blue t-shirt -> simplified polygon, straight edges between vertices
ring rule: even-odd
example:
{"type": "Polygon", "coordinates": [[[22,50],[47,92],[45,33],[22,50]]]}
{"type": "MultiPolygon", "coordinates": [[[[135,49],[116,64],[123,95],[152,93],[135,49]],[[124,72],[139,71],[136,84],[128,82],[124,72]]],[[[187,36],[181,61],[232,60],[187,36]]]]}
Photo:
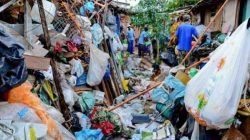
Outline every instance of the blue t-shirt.
{"type": "Polygon", "coordinates": [[[145,31],[141,31],[143,32],[140,34],[139,40],[139,44],[144,44],[144,39],[147,37],[149,37],[149,33],[145,31]]]}
{"type": "Polygon", "coordinates": [[[132,41],[133,39],[134,41],[134,31],[135,30],[132,29],[128,30],[127,35],[128,36],[128,40],[132,41]]]}
{"type": "Polygon", "coordinates": [[[189,51],[191,49],[192,41],[192,35],[196,36],[197,38],[198,36],[198,34],[196,29],[192,25],[188,23],[183,23],[185,24],[181,24],[178,28],[176,32],[176,35],[178,39],[178,50],[183,51],[189,51]]]}

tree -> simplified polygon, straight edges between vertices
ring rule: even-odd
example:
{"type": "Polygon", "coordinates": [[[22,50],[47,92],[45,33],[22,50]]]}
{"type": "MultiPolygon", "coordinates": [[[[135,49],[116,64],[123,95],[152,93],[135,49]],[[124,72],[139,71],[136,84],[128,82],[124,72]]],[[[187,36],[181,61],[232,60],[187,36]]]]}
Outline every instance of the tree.
{"type": "Polygon", "coordinates": [[[153,36],[158,38],[162,35],[166,35],[167,30],[168,28],[167,27],[170,19],[168,15],[168,13],[172,12],[181,7],[194,4],[198,2],[200,0],[141,0],[139,4],[139,5],[132,9],[131,10],[132,13],[135,13],[131,18],[133,24],[140,27],[147,25],[149,26],[153,36]]]}

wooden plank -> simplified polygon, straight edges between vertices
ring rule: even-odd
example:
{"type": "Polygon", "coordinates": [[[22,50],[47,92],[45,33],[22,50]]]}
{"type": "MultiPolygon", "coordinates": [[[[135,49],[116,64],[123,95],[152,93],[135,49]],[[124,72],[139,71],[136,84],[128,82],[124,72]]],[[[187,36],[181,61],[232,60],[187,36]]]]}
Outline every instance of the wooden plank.
{"type": "Polygon", "coordinates": [[[47,71],[49,67],[50,63],[50,60],[52,59],[48,58],[34,56],[24,55],[25,61],[26,65],[28,69],[36,70],[40,70],[47,71]]]}

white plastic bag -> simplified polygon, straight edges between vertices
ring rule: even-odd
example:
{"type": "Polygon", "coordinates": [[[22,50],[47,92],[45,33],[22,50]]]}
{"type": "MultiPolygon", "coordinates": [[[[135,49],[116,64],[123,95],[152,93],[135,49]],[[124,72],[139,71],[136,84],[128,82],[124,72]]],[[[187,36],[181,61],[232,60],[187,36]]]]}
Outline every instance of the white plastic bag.
{"type": "Polygon", "coordinates": [[[215,51],[210,60],[205,66],[188,84],[186,89],[185,100],[185,104],[187,109],[200,124],[211,127],[216,128],[229,128],[233,121],[234,116],[236,113],[242,93],[246,76],[247,76],[248,62],[250,50],[250,32],[247,28],[247,22],[244,22],[232,35],[230,38],[215,51]]]}
{"type": "MultiPolygon", "coordinates": [[[[48,24],[52,23],[52,22],[54,19],[56,12],[56,8],[55,4],[46,0],[42,0],[43,5],[45,13],[45,15],[47,23],[48,24]]],[[[32,6],[31,16],[34,21],[41,23],[40,14],[39,15],[39,10],[37,2],[36,1],[33,7],[32,6]]]]}
{"type": "Polygon", "coordinates": [[[87,30],[89,30],[91,26],[91,22],[88,17],[84,17],[84,16],[77,15],[76,17],[79,23],[81,23],[81,25],[82,29],[87,30]]]}
{"type": "Polygon", "coordinates": [[[76,60],[77,59],[73,59],[70,61],[68,62],[70,63],[72,67],[71,72],[72,76],[74,74],[76,74],[77,77],[80,77],[84,72],[83,65],[82,67],[81,60],[80,59],[76,60]]]}
{"type": "Polygon", "coordinates": [[[88,85],[92,86],[99,85],[101,82],[103,78],[106,71],[106,69],[108,65],[108,59],[110,58],[108,54],[93,46],[91,46],[90,49],[90,61],[89,68],[87,76],[87,81],[88,85]]]}
{"type": "Polygon", "coordinates": [[[72,88],[66,81],[67,80],[64,80],[60,82],[63,93],[64,98],[66,103],[69,107],[70,110],[72,110],[72,108],[75,103],[78,99],[79,98],[77,94],[76,94],[72,88]]]}

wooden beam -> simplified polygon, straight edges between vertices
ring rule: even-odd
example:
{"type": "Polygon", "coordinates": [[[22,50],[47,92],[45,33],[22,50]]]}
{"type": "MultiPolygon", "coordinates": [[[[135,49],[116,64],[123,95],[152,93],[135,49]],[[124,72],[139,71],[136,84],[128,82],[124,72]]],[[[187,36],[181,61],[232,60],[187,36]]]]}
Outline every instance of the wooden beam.
{"type": "Polygon", "coordinates": [[[47,24],[45,14],[42,0],[37,0],[37,2],[39,10],[41,21],[42,26],[44,34],[45,42],[46,44],[45,45],[46,49],[50,49],[51,45],[51,43],[49,33],[47,24]]]}
{"type": "Polygon", "coordinates": [[[159,82],[157,83],[151,87],[147,89],[140,93],[138,93],[138,94],[127,99],[123,102],[120,103],[113,107],[109,109],[106,110],[108,111],[112,111],[116,109],[129,102],[147,93],[158,86],[162,84],[162,82],[159,82]]]}

